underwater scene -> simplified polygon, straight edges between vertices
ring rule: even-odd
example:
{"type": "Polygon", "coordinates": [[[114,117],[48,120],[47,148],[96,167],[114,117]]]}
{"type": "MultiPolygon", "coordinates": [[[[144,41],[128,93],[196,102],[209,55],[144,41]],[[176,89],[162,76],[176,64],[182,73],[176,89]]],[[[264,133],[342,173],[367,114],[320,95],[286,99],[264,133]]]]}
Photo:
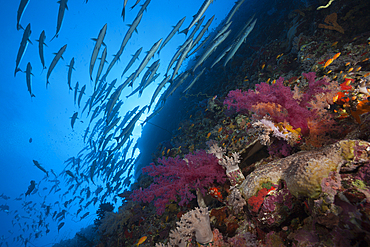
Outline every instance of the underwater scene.
{"type": "Polygon", "coordinates": [[[0,178],[0,246],[74,247],[167,246],[181,247],[284,246],[370,246],[370,0],[123,0],[37,0],[15,0],[1,3],[0,16],[2,33],[0,66],[3,76],[0,88],[0,154],[2,158],[0,178]]]}

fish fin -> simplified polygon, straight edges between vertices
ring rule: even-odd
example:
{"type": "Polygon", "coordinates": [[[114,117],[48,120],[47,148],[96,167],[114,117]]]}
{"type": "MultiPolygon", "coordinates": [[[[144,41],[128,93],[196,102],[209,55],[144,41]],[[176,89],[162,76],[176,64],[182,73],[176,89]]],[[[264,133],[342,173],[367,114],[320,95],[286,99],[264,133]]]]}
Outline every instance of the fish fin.
{"type": "Polygon", "coordinates": [[[91,38],[91,40],[96,41],[97,41],[97,38],[91,38]]]}
{"type": "Polygon", "coordinates": [[[31,94],[31,100],[33,96],[34,97],[36,96],[34,94],[31,94]]]}
{"type": "Polygon", "coordinates": [[[103,44],[106,48],[108,46],[103,42],[102,41],[102,46],[103,44]]]}
{"type": "Polygon", "coordinates": [[[184,33],[187,37],[187,34],[189,30],[187,28],[183,30],[178,33],[184,33]]]}
{"type": "Polygon", "coordinates": [[[69,10],[67,4],[65,4],[65,9],[69,10]]]}
{"type": "Polygon", "coordinates": [[[28,38],[28,42],[32,44],[33,45],[32,41],[29,39],[28,38]]]}

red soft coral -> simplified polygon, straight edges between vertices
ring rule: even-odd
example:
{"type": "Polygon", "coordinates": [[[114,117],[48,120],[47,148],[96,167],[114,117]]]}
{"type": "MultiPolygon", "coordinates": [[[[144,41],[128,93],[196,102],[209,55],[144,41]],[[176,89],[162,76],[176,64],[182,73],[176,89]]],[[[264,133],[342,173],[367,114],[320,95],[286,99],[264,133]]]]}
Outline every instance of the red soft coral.
{"type": "Polygon", "coordinates": [[[167,159],[163,158],[157,161],[162,164],[157,166],[153,163],[149,166],[142,168],[142,172],[147,172],[149,175],[154,177],[154,181],[149,188],[137,190],[136,189],[130,197],[135,201],[152,202],[155,198],[155,205],[158,214],[162,214],[170,200],[177,201],[176,195],[180,196],[181,199],[179,203],[180,206],[184,205],[194,198],[195,196],[190,190],[199,188],[203,195],[206,193],[205,187],[208,187],[216,181],[220,183],[225,183],[225,170],[218,164],[218,160],[214,155],[206,153],[203,149],[192,154],[185,155],[185,159],[180,159],[178,156],[174,158],[171,157],[167,159]]]}

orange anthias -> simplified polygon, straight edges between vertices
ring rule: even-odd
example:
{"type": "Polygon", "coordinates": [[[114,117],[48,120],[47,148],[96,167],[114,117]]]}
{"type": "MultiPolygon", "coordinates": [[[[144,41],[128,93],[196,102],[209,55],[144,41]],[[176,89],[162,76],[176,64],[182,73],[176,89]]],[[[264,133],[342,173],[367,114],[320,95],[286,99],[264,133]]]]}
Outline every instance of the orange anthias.
{"type": "Polygon", "coordinates": [[[141,237],[136,245],[137,246],[138,246],[144,242],[147,238],[147,236],[142,236],[144,237],[141,237]]]}
{"type": "Polygon", "coordinates": [[[360,101],[357,106],[356,111],[352,111],[351,109],[351,115],[355,118],[356,122],[360,124],[361,122],[360,115],[361,115],[367,112],[370,112],[370,104],[369,100],[362,100],[364,101],[360,101]]]}
{"type": "Polygon", "coordinates": [[[325,68],[330,65],[333,61],[339,57],[341,53],[339,51],[338,53],[334,55],[334,57],[328,60],[327,61],[324,66],[324,68],[325,68]]]}

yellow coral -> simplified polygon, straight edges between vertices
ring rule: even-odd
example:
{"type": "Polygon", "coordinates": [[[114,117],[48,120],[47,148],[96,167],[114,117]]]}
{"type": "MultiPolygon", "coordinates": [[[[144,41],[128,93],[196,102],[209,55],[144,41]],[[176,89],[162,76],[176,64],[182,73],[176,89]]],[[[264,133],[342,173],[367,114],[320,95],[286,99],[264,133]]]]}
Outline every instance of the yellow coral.
{"type": "Polygon", "coordinates": [[[337,22],[337,15],[338,14],[334,13],[327,16],[326,17],[324,21],[324,22],[328,24],[328,25],[323,24],[319,24],[318,26],[319,28],[323,28],[331,30],[335,30],[343,34],[344,34],[344,30],[337,22]]]}

